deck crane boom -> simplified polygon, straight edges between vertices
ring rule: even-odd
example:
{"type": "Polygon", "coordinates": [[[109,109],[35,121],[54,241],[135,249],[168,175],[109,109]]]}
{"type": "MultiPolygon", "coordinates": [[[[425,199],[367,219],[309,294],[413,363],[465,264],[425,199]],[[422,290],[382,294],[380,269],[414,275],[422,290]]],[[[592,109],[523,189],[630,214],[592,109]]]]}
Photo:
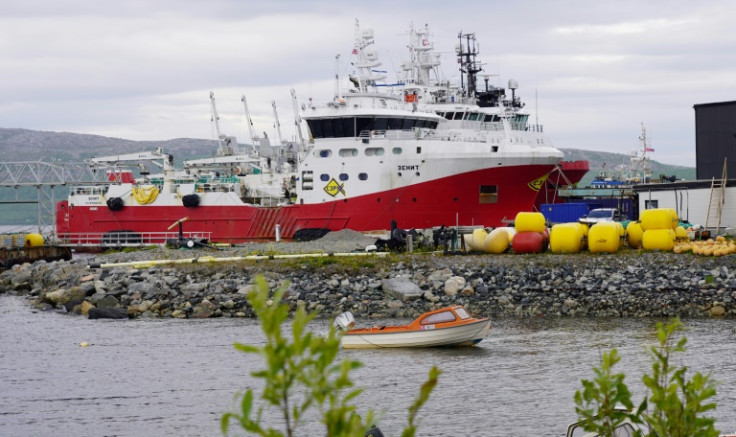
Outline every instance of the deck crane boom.
{"type": "Polygon", "coordinates": [[[241,99],[243,103],[246,120],[245,120],[248,127],[251,141],[256,152],[260,152],[260,139],[256,133],[254,132],[252,120],[250,115],[249,110],[247,103],[246,96],[242,94],[241,99]]]}
{"type": "Polygon", "coordinates": [[[232,147],[232,137],[227,137],[221,133],[219,125],[219,115],[217,111],[214,94],[211,90],[210,94],[211,106],[211,121],[214,123],[217,136],[218,145],[218,149],[217,156],[225,156],[233,154],[232,147]]]}
{"type": "Polygon", "coordinates": [[[283,142],[279,120],[275,101],[272,101],[273,113],[274,113],[275,125],[277,133],[278,144],[282,146],[283,142]]]}
{"type": "Polygon", "coordinates": [[[300,160],[304,147],[304,140],[301,128],[301,117],[299,111],[295,90],[292,87],[291,92],[294,113],[296,130],[299,138],[299,145],[298,156],[300,160]]]}

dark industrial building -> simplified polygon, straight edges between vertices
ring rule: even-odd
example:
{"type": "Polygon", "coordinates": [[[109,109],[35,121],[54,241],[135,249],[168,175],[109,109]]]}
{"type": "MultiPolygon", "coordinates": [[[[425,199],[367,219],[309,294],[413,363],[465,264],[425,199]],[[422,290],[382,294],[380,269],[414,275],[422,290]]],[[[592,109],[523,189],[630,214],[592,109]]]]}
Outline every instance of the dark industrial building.
{"type": "Polygon", "coordinates": [[[705,179],[709,180],[713,178],[718,179],[722,178],[724,159],[727,159],[727,178],[736,178],[736,101],[699,104],[694,105],[695,113],[696,148],[696,176],[698,180],[705,179]]]}

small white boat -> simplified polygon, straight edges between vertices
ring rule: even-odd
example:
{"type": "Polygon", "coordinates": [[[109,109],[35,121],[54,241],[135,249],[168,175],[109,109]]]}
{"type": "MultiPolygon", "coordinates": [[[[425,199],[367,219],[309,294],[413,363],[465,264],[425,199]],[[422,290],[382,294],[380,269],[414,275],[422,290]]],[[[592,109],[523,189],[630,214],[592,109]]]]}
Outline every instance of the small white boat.
{"type": "Polygon", "coordinates": [[[334,322],[345,331],[342,338],[343,348],[383,348],[416,347],[463,346],[472,346],[481,341],[487,334],[490,329],[490,318],[472,318],[462,306],[457,305],[428,312],[423,314],[407,325],[391,326],[382,325],[370,328],[354,328],[354,320],[352,315],[348,312],[341,314],[334,322]]]}

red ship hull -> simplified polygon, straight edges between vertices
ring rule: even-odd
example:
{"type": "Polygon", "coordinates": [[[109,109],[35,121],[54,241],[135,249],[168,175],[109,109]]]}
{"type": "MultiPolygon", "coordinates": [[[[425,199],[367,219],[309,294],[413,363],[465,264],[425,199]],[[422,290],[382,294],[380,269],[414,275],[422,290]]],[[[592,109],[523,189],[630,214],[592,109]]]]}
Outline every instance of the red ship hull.
{"type": "Polygon", "coordinates": [[[332,230],[350,229],[362,232],[390,229],[392,219],[401,228],[430,228],[443,225],[449,226],[462,225],[504,226],[504,220],[512,220],[519,211],[531,211],[543,180],[553,167],[549,165],[525,165],[521,166],[509,166],[480,170],[373,194],[336,200],[318,204],[297,204],[274,207],[264,207],[248,205],[223,205],[198,207],[141,205],[127,206],[116,212],[104,207],[70,206],[68,201],[60,202],[57,207],[57,233],[62,238],[67,234],[102,233],[113,231],[128,230],[138,233],[165,232],[170,225],[184,217],[189,217],[183,228],[188,233],[199,232],[208,233],[212,241],[233,243],[274,238],[276,225],[280,225],[280,235],[289,240],[298,229],[325,228],[332,230]],[[496,193],[490,196],[479,194],[480,186],[497,186],[496,193]]]}

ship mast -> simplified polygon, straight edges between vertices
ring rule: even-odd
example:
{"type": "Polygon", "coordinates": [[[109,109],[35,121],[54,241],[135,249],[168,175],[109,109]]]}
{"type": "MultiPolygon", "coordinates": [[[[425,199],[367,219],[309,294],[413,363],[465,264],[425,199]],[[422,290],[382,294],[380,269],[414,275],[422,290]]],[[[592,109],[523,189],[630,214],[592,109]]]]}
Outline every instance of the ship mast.
{"type": "Polygon", "coordinates": [[[357,56],[357,60],[352,64],[358,69],[357,76],[351,76],[350,79],[358,87],[359,91],[364,93],[368,91],[368,86],[374,86],[376,82],[385,79],[386,75],[380,71],[372,70],[382,64],[378,59],[378,54],[376,50],[371,47],[374,43],[374,33],[372,29],[368,28],[361,30],[358,20],[356,19],[355,25],[354,48],[352,53],[357,56]]]}
{"type": "MultiPolygon", "coordinates": [[[[458,36],[459,42],[456,48],[456,53],[459,58],[460,67],[460,71],[466,75],[467,89],[466,96],[472,98],[476,96],[477,89],[476,84],[476,75],[484,69],[477,63],[476,58],[478,51],[478,45],[474,33],[463,34],[461,31],[458,36]],[[465,43],[462,42],[464,37],[465,43]]],[[[463,82],[463,77],[461,74],[461,88],[465,89],[463,82]]]]}

